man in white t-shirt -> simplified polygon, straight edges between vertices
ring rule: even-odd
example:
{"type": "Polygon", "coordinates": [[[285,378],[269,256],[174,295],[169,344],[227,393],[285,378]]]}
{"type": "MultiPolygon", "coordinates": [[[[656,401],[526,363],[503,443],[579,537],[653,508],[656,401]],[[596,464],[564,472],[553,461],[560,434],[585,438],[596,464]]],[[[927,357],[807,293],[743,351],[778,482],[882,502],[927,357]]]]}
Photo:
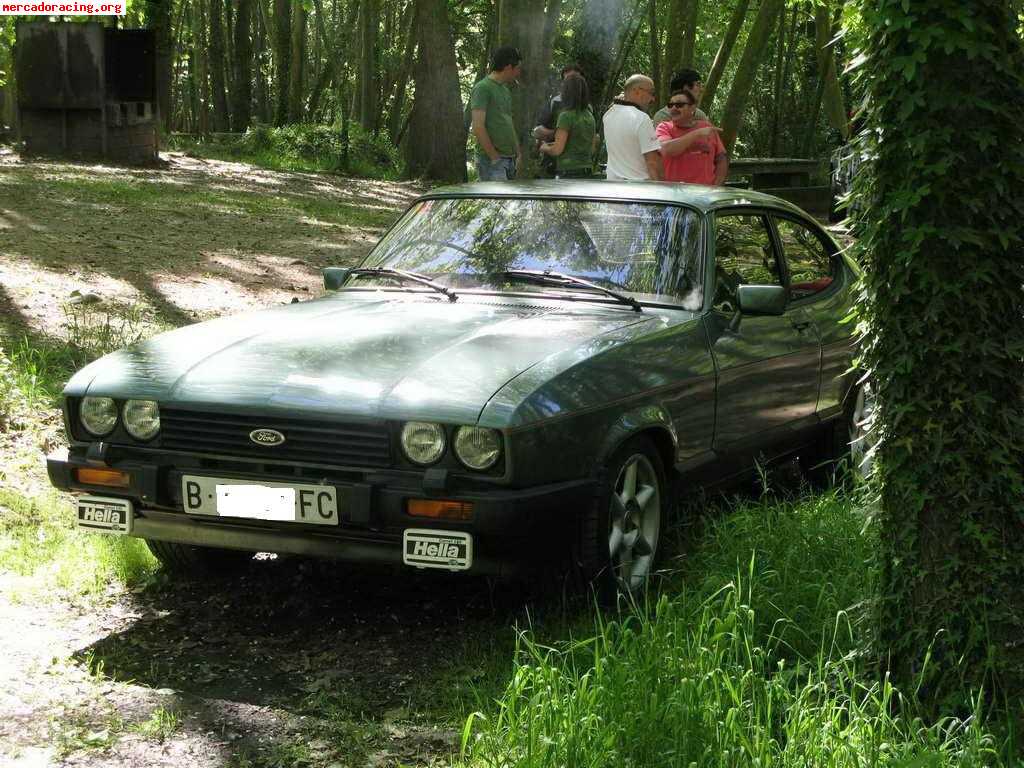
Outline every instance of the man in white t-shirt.
{"type": "Polygon", "coordinates": [[[659,142],[651,119],[646,110],[655,98],[654,82],[648,77],[636,73],[626,80],[623,95],[615,99],[613,104],[603,116],[604,137],[607,149],[607,162],[606,177],[611,180],[660,180],[662,176],[662,165],[659,142]]]}

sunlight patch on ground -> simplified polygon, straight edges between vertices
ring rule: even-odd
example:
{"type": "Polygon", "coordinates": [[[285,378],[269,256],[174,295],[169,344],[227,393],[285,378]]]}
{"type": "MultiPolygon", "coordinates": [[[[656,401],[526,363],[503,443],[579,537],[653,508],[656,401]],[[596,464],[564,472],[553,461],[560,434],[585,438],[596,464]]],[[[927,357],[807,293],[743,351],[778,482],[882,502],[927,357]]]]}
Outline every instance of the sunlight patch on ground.
{"type": "Polygon", "coordinates": [[[31,324],[31,330],[53,336],[63,337],[64,333],[64,318],[63,305],[71,299],[73,291],[95,294],[103,300],[138,302],[144,300],[139,290],[129,283],[102,273],[80,270],[65,272],[46,269],[14,253],[0,253],[0,284],[21,313],[31,324]]]}
{"type": "Polygon", "coordinates": [[[269,286],[264,289],[251,289],[226,278],[208,275],[183,277],[179,275],[157,274],[153,280],[154,286],[169,302],[180,308],[185,308],[199,319],[208,319],[226,314],[265,308],[277,304],[288,304],[296,293],[269,286]]]}

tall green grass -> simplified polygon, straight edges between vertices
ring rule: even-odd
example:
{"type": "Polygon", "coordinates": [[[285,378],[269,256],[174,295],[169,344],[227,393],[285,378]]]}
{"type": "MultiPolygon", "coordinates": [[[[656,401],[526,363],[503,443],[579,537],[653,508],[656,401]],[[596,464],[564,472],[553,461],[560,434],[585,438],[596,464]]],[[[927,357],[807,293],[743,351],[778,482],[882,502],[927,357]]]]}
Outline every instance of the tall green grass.
{"type": "Polygon", "coordinates": [[[200,142],[185,136],[170,137],[168,148],[188,151],[197,155],[217,159],[243,160],[268,169],[307,172],[342,172],[366,178],[394,180],[402,175],[402,163],[400,153],[385,134],[374,134],[367,132],[356,122],[349,122],[348,166],[343,163],[343,145],[340,127],[329,125],[297,124],[278,127],[257,124],[238,136],[218,136],[216,141],[200,142]]]}
{"type": "Polygon", "coordinates": [[[742,504],[710,527],[659,595],[608,620],[598,611],[590,634],[544,646],[528,631],[519,636],[514,674],[499,698],[466,721],[462,757],[468,765],[537,767],[689,766],[972,766],[1001,764],[995,740],[985,732],[980,704],[973,717],[928,724],[917,717],[913,703],[876,675],[861,653],[867,638],[863,616],[872,588],[869,565],[873,537],[858,506],[843,496],[829,495],[815,499],[742,504]]]}
{"type": "Polygon", "coordinates": [[[74,370],[94,358],[139,338],[133,329],[131,338],[125,337],[126,327],[108,313],[75,308],[68,316],[80,332],[78,346],[22,336],[9,342],[0,339],[0,431],[19,438],[6,450],[4,466],[0,466],[0,573],[18,575],[18,595],[24,599],[37,599],[48,596],[100,595],[114,582],[131,585],[144,581],[155,571],[156,562],[141,540],[110,536],[92,536],[76,530],[68,498],[54,491],[35,495],[26,492],[26,475],[42,471],[44,436],[53,434],[63,386],[74,370]]]}

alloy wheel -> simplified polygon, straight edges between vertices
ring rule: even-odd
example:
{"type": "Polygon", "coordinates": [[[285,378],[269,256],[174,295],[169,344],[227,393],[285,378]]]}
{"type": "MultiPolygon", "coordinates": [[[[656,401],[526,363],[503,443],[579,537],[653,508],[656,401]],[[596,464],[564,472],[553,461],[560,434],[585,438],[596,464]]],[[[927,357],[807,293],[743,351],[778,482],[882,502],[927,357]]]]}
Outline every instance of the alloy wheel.
{"type": "Polygon", "coordinates": [[[615,483],[611,501],[609,539],[608,543],[610,560],[617,581],[622,591],[631,592],[641,588],[652,568],[659,542],[662,509],[659,477],[651,461],[644,454],[634,454],[625,461],[615,483]]]}

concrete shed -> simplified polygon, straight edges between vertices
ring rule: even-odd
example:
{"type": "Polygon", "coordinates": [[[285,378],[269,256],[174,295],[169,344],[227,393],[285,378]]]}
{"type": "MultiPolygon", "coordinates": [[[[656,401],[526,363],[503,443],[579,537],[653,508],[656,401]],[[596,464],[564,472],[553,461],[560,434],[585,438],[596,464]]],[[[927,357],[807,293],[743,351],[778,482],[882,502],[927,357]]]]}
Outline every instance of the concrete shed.
{"type": "Polygon", "coordinates": [[[15,70],[19,133],[28,153],[80,157],[96,157],[129,164],[153,163],[158,159],[159,125],[156,96],[155,35],[151,29],[118,30],[95,23],[73,23],[34,21],[16,24],[15,70]]]}

